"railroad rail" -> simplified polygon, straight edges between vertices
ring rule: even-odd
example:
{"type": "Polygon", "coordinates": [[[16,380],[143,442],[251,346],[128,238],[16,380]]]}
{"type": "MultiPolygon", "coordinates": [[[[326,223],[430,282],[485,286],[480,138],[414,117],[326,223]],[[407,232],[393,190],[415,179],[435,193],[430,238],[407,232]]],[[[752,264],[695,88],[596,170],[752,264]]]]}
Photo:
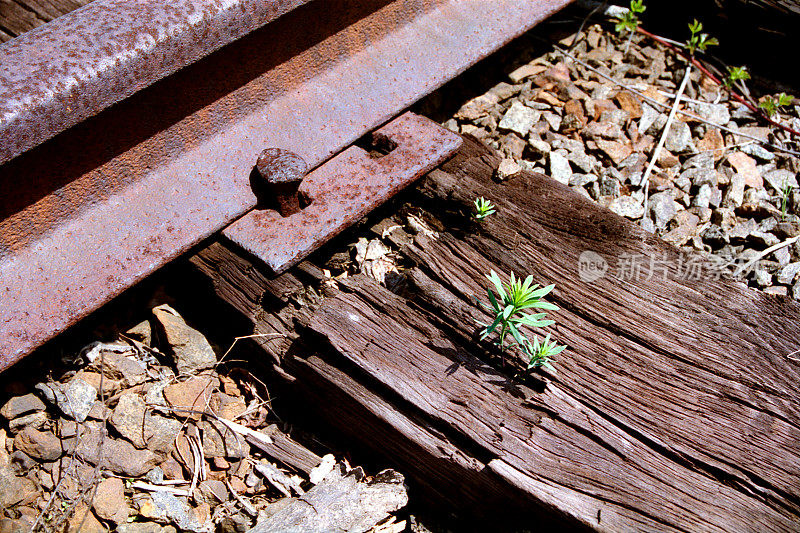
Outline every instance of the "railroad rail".
{"type": "Polygon", "coordinates": [[[460,0],[412,0],[349,2],[338,0],[177,0],[166,4],[152,0],[98,0],[0,45],[0,296],[0,370],[5,369],[158,268],[239,218],[226,235],[243,247],[269,252],[257,228],[267,223],[253,187],[255,159],[267,147],[291,150],[313,169],[426,94],[568,4],[570,0],[540,0],[535,2],[460,0]]]}

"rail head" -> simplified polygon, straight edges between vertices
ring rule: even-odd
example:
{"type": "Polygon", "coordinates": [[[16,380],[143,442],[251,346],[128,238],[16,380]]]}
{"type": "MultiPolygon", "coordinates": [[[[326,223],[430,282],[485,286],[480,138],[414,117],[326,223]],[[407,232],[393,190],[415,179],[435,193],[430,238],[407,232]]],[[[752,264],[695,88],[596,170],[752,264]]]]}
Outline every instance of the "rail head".
{"type": "Polygon", "coordinates": [[[124,99],[308,2],[309,0],[147,0],[95,0],[89,4],[22,35],[0,46],[0,165],[124,99]]]}

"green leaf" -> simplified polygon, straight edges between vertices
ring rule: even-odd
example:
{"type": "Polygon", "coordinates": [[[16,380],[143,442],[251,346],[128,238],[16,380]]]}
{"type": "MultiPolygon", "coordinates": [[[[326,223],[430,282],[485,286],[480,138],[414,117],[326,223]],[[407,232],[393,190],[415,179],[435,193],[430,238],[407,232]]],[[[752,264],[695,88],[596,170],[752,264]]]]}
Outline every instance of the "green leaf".
{"type": "Polygon", "coordinates": [[[488,296],[493,308],[494,308],[495,312],[500,312],[501,308],[501,307],[498,303],[491,289],[487,290],[488,296]]]}
{"type": "Polygon", "coordinates": [[[489,275],[487,277],[494,285],[497,290],[498,295],[502,300],[506,300],[506,293],[501,280],[495,271],[491,270],[489,275]]]}
{"type": "Polygon", "coordinates": [[[781,106],[786,106],[790,105],[794,101],[793,97],[784,93],[781,93],[778,98],[778,105],[781,106]]]}

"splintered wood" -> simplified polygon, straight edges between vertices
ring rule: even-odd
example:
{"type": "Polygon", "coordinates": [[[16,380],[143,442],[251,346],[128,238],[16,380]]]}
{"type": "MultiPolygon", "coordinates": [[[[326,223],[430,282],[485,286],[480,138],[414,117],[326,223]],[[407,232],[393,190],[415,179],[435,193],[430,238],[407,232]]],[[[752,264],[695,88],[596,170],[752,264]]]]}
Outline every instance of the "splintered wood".
{"type": "Polygon", "coordinates": [[[468,517],[537,520],[536,524],[606,531],[786,531],[796,529],[800,516],[800,410],[798,406],[800,369],[790,357],[800,337],[800,307],[790,300],[766,295],[707,271],[687,275],[688,260],[670,246],[548,177],[522,172],[499,184],[491,180],[499,159],[483,146],[467,138],[459,155],[429,175],[417,189],[416,203],[431,206],[448,228],[435,238],[418,236],[402,253],[412,265],[398,294],[361,275],[322,291],[317,302],[307,307],[289,306],[285,291],[325,279],[308,263],[276,280],[268,280],[263,269],[225,244],[214,243],[191,260],[219,295],[253,323],[254,331],[284,333],[287,337],[261,345],[286,381],[286,389],[308,414],[380,456],[414,483],[433,503],[450,505],[468,517]],[[504,274],[533,275],[537,284],[557,284],[549,299],[561,308],[548,316],[557,323],[546,330],[569,348],[554,361],[559,373],[514,379],[514,369],[495,364],[490,343],[477,341],[477,322],[486,322],[488,316],[475,300],[485,300],[486,274],[492,269],[504,274]],[[491,200],[499,211],[480,225],[470,225],[465,214],[479,195],[491,200]],[[639,270],[631,270],[632,257],[644,261],[639,270]]]}

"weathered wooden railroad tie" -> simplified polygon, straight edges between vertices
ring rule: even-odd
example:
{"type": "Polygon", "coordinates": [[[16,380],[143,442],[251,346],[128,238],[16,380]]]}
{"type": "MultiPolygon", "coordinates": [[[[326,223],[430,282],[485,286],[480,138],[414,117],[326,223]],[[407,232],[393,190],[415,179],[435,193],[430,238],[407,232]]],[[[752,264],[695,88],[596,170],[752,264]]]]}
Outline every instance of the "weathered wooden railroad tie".
{"type": "Polygon", "coordinates": [[[657,257],[675,266],[680,260],[677,250],[545,176],[523,172],[500,184],[491,179],[499,159],[479,142],[466,138],[458,154],[423,179],[412,201],[432,206],[448,227],[435,238],[419,236],[401,252],[415,266],[404,273],[403,289],[393,293],[366,276],[354,276],[332,287],[319,268],[308,261],[275,278],[263,264],[226,240],[214,241],[190,260],[214,295],[252,323],[253,333],[277,333],[283,336],[256,339],[257,349],[285,382],[284,398],[303,406],[309,420],[324,423],[389,461],[413,480],[430,502],[474,516],[520,520],[532,524],[604,531],[791,531],[800,522],[799,368],[788,357],[800,335],[800,306],[750,289],[737,281],[698,276],[604,276],[586,281],[579,268],[582,252],[591,251],[610,262],[616,257],[657,257]],[[557,283],[550,297],[561,309],[553,314],[552,334],[570,347],[558,361],[558,373],[516,380],[490,357],[491,347],[477,340],[477,322],[488,318],[478,305],[490,270],[532,274],[538,283],[557,283]],[[464,215],[475,196],[491,197],[500,212],[478,228],[469,226],[464,215]],[[309,285],[321,287],[322,301],[307,307],[291,305],[291,296],[309,285]]]}

